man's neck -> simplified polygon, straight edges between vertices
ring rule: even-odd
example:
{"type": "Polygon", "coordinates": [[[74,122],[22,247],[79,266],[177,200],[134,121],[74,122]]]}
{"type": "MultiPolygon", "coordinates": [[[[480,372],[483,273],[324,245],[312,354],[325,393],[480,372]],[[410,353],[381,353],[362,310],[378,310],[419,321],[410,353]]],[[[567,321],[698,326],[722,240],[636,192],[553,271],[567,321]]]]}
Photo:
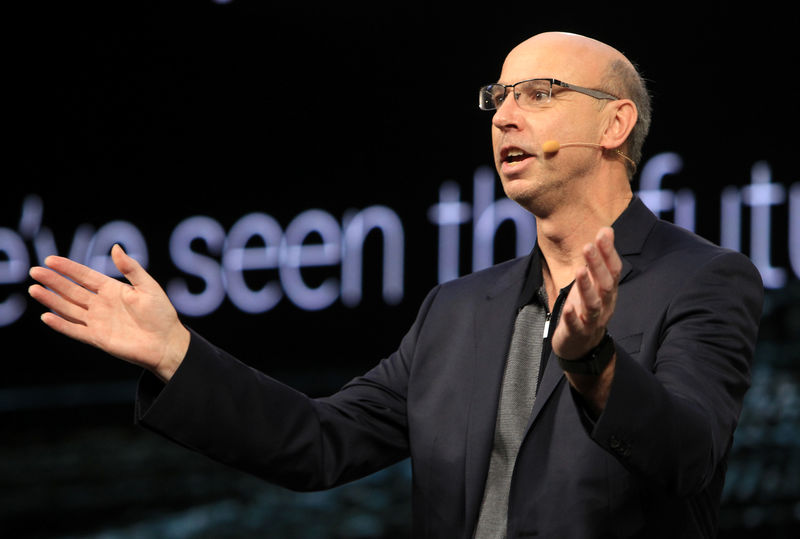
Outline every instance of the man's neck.
{"type": "Polygon", "coordinates": [[[543,258],[542,263],[543,280],[551,303],[561,289],[573,281],[576,270],[585,264],[583,253],[584,245],[593,242],[600,228],[611,225],[627,207],[633,195],[629,190],[616,196],[597,199],[584,198],[551,212],[545,217],[536,216],[537,242],[543,258]]]}

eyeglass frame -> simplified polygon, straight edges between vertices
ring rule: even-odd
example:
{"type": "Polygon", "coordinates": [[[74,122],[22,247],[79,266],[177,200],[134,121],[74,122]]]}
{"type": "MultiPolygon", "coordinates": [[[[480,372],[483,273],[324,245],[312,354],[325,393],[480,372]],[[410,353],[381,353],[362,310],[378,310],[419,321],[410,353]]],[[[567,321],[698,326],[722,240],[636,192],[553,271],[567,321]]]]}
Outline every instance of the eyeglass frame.
{"type": "Polygon", "coordinates": [[[482,106],[484,102],[483,96],[487,88],[494,86],[499,86],[505,89],[503,100],[500,105],[504,102],[508,94],[508,90],[511,89],[515,100],[518,104],[518,94],[513,91],[516,86],[527,82],[538,81],[546,81],[550,83],[550,89],[548,97],[548,103],[552,96],[552,87],[555,85],[587,95],[596,99],[619,100],[620,98],[611,94],[598,90],[584,87],[564,82],[554,78],[545,78],[540,77],[523,80],[512,84],[493,83],[482,86],[479,91],[479,109],[486,111],[498,110],[498,106],[491,108],[485,108],[482,106]]]}

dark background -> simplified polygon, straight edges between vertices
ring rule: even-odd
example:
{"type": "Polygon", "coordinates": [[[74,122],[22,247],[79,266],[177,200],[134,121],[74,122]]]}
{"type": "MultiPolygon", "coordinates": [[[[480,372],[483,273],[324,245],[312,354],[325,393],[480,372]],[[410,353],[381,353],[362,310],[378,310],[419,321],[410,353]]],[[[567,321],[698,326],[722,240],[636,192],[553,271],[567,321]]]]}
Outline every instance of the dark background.
{"type": "MultiPolygon", "coordinates": [[[[490,164],[489,116],[476,109],[476,88],[497,78],[506,51],[530,35],[552,29],[583,33],[615,46],[641,67],[653,93],[654,120],[644,157],[674,151],[683,157],[683,170],[663,182],[671,189],[690,188],[697,199],[697,233],[719,242],[719,205],[721,189],[748,185],[752,164],[765,160],[786,194],[796,184],[795,137],[798,108],[793,78],[798,59],[790,13],[765,2],[745,13],[721,3],[623,5],[563,3],[526,6],[499,4],[452,8],[389,3],[355,10],[341,5],[276,7],[263,2],[235,0],[224,5],[211,2],[26,2],[5,8],[5,171],[0,200],[0,228],[19,231],[23,202],[33,194],[43,203],[42,225],[52,229],[60,255],[68,252],[78,225],[125,220],[135,224],[147,240],[150,272],[162,283],[183,275],[169,260],[168,237],[178,223],[193,215],[212,216],[226,229],[249,212],[266,212],[284,226],[305,209],[322,208],[339,220],[349,210],[382,203],[402,218],[405,235],[405,293],[399,305],[387,305],[380,296],[376,245],[365,265],[365,297],[359,305],[304,312],[285,299],[266,314],[244,314],[227,301],[211,315],[185,322],[243,360],[311,394],[326,394],[392,351],[412,321],[420,301],[436,281],[437,229],[426,217],[443,181],[456,181],[469,202],[475,169],[490,164]]],[[[41,309],[29,301],[23,317],[0,329],[0,530],[8,537],[406,537],[410,526],[408,463],[331,492],[299,495],[275,488],[174,446],[132,425],[132,394],[139,370],[51,332],[37,320],[41,309]]],[[[800,525],[800,287],[789,258],[789,200],[772,208],[772,265],[786,269],[787,285],[768,290],[753,379],[732,455],[721,515],[721,537],[795,537],[800,525]]],[[[0,284],[0,302],[25,290],[29,282],[0,284]]],[[[469,271],[469,225],[463,225],[462,273],[469,271]]],[[[742,250],[749,253],[748,212],[743,209],[742,250]]],[[[498,239],[497,260],[513,256],[513,249],[498,239]]],[[[37,259],[31,239],[25,238],[31,263],[37,259]]],[[[310,282],[327,275],[308,273],[310,282]]]]}

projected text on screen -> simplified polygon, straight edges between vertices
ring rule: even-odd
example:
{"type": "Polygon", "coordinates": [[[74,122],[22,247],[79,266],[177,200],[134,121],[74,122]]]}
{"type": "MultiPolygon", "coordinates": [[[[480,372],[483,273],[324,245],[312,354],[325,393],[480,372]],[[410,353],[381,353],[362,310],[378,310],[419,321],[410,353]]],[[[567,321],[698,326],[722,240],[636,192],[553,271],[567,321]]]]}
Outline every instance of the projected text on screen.
{"type": "MultiPolygon", "coordinates": [[[[401,304],[404,296],[407,241],[402,219],[391,207],[376,205],[346,212],[340,219],[320,208],[301,211],[284,227],[266,212],[243,215],[227,230],[211,215],[188,216],[166,235],[172,265],[180,273],[164,285],[178,312],[190,316],[207,316],[216,311],[226,299],[244,313],[264,313],[285,299],[302,310],[324,310],[338,301],[351,308],[361,304],[365,271],[379,272],[380,296],[387,305],[401,304]],[[379,264],[364,264],[368,238],[381,253],[379,264]],[[325,268],[327,277],[310,282],[303,273],[310,268],[325,268]],[[258,271],[272,276],[256,284],[248,276],[258,271]]],[[[442,182],[438,201],[427,207],[427,218],[437,229],[437,259],[429,264],[438,284],[495,263],[496,238],[513,230],[516,255],[528,254],[535,239],[535,219],[517,204],[496,194],[496,178],[492,169],[480,166],[473,175],[471,203],[461,198],[461,188],[457,182],[442,182]],[[462,249],[472,261],[467,268],[462,268],[462,249]]],[[[752,165],[749,184],[742,187],[726,186],[719,195],[720,235],[716,243],[740,251],[744,235],[748,234],[749,256],[758,268],[767,288],[781,288],[792,278],[800,278],[800,182],[787,187],[773,181],[769,164],[762,161],[752,165]],[[787,230],[775,233],[771,211],[778,206],[788,212],[787,230]],[[773,264],[773,247],[788,254],[788,268],[773,264]],[[786,244],[776,244],[775,237],[785,238],[786,244]]],[[[108,254],[113,243],[121,243],[129,254],[148,267],[150,247],[140,229],[133,222],[117,220],[95,228],[87,224],[76,224],[68,252],[58,250],[51,227],[45,225],[45,209],[41,196],[31,194],[23,200],[18,226],[0,228],[0,328],[19,321],[27,306],[26,293],[14,286],[23,287],[31,264],[41,264],[49,254],[66,255],[108,275],[119,276],[108,254]]],[[[639,197],[653,211],[694,232],[698,213],[696,196],[691,189],[668,190],[661,186],[664,176],[680,172],[684,163],[678,154],[666,152],[651,157],[641,169],[639,197]]]]}

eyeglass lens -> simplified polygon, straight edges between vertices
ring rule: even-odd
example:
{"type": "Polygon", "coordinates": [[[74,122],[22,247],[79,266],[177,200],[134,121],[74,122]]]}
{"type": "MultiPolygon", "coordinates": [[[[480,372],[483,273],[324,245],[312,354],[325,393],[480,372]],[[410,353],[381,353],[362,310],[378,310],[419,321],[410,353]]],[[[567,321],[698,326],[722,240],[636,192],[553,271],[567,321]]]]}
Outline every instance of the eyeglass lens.
{"type": "Polygon", "coordinates": [[[507,96],[508,92],[513,92],[519,106],[523,108],[534,108],[548,102],[551,95],[551,82],[548,80],[531,80],[518,83],[511,87],[506,87],[500,84],[492,84],[487,86],[482,89],[480,102],[480,108],[487,110],[494,110],[500,107],[507,96]]]}

